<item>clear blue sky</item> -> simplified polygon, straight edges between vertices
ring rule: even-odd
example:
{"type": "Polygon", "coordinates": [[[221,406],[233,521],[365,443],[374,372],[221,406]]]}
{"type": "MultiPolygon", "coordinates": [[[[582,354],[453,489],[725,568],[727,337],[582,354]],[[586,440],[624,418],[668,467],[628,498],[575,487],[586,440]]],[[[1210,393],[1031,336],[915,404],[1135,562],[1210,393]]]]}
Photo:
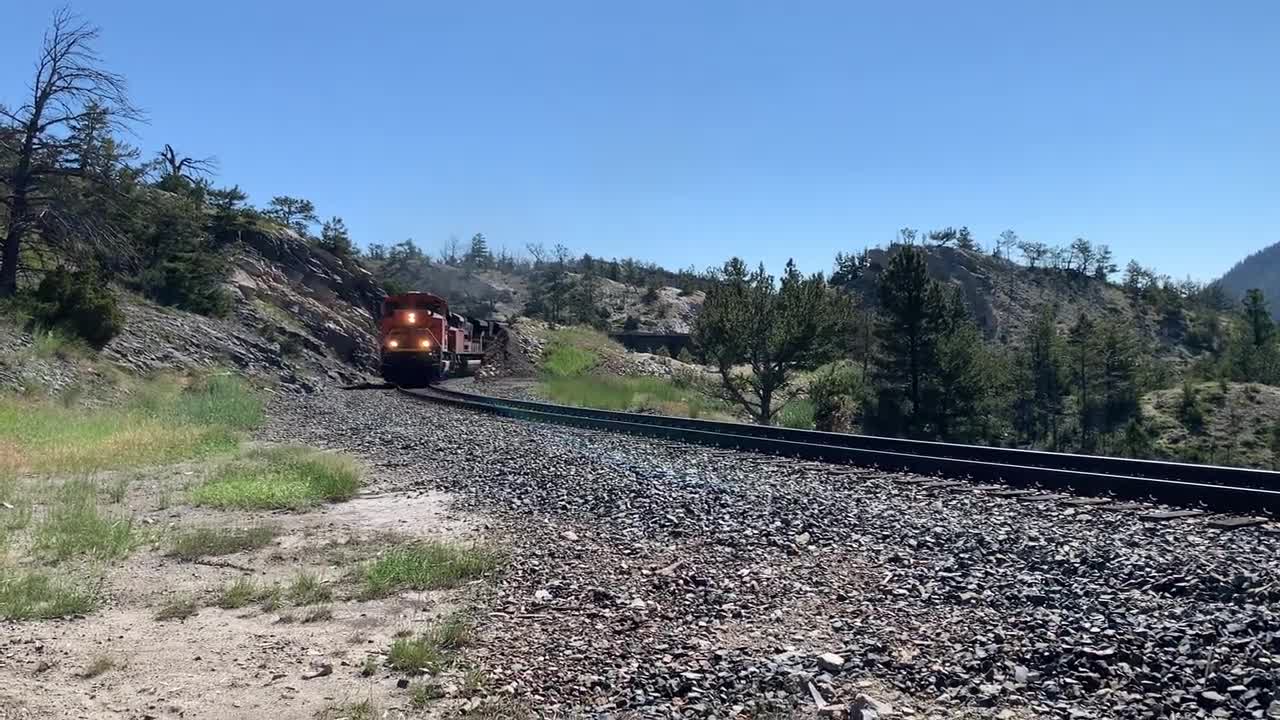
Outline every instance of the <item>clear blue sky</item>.
{"type": "MultiPolygon", "coordinates": [[[[323,215],[342,215],[361,244],[414,238],[432,251],[448,236],[485,232],[494,247],[556,242],[598,255],[631,255],[673,266],[707,266],[735,253],[776,267],[793,255],[805,270],[828,270],[833,253],[888,241],[898,228],[967,224],[984,243],[1006,228],[1055,244],[1081,235],[1177,276],[1213,277],[1250,252],[1280,239],[1280,2],[1184,0],[1056,2],[596,2],[313,2],[309,0],[227,0],[206,3],[95,0],[72,5],[103,29],[102,52],[110,67],[129,76],[134,97],[150,116],[134,141],[152,151],[168,141],[190,156],[217,155],[224,183],[238,183],[260,204],[276,193],[311,198],[323,215]]],[[[0,97],[12,103],[26,80],[54,2],[26,0],[6,8],[0,97]]]]}

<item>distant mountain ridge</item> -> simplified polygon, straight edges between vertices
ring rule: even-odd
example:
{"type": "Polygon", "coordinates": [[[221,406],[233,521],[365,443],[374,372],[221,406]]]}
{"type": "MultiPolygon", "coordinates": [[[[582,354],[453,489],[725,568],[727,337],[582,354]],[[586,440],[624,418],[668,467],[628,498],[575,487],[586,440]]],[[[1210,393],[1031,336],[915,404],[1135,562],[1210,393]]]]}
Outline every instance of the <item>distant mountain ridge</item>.
{"type": "Polygon", "coordinates": [[[1280,258],[1280,243],[1276,243],[1249,255],[1237,263],[1217,281],[1224,291],[1233,299],[1238,300],[1250,289],[1259,288],[1270,301],[1273,315],[1280,316],[1280,258]]]}

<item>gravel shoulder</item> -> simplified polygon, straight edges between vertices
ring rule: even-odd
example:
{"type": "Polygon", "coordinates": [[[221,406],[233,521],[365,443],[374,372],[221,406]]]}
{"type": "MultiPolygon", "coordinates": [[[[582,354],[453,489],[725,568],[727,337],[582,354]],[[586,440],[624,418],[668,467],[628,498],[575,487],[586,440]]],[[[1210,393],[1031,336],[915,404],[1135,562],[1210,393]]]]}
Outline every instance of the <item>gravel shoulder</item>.
{"type": "Polygon", "coordinates": [[[390,391],[329,392],[293,399],[277,408],[266,437],[350,451],[399,478],[389,492],[447,492],[459,509],[480,514],[506,545],[510,560],[467,657],[487,675],[494,693],[516,698],[539,716],[634,717],[812,717],[815,691],[824,702],[845,704],[864,694],[893,705],[894,716],[1028,718],[1267,717],[1280,715],[1275,700],[1280,641],[1274,602],[1280,598],[1280,536],[1265,527],[1222,532],[1197,519],[1151,524],[1129,514],[995,497],[971,489],[902,485],[885,474],[509,420],[422,403],[390,391]]]}

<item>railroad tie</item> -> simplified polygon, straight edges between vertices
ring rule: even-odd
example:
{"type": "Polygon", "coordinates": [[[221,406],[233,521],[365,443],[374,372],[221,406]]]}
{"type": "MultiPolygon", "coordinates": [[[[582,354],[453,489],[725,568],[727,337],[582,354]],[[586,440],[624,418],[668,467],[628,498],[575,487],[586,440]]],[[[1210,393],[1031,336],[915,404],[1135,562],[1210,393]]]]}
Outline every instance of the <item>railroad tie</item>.
{"type": "Polygon", "coordinates": [[[1265,518],[1250,516],[1217,516],[1207,520],[1207,524],[1211,527],[1227,530],[1263,524],[1268,520],[1265,518]]]}
{"type": "Polygon", "coordinates": [[[1185,518],[1195,517],[1205,515],[1206,511],[1194,510],[1173,510],[1171,511],[1160,511],[1141,514],[1139,518],[1146,521],[1162,521],[1185,518]]]}

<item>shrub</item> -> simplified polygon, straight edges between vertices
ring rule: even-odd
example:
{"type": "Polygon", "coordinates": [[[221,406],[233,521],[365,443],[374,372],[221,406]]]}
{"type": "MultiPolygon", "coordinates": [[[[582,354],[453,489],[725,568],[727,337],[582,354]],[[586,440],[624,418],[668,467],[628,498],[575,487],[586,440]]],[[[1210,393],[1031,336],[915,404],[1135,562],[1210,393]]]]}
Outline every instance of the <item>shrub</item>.
{"type": "Polygon", "coordinates": [[[636,317],[632,315],[628,315],[625,319],[622,328],[624,332],[632,332],[638,330],[640,326],[640,320],[636,317]]]}
{"type": "Polygon", "coordinates": [[[103,280],[95,273],[88,271],[70,271],[64,268],[58,268],[46,274],[36,290],[32,321],[38,325],[62,330],[82,339],[97,348],[103,347],[124,328],[124,319],[115,296],[103,280]]]}
{"type": "Polygon", "coordinates": [[[649,284],[641,298],[642,303],[646,305],[651,305],[657,302],[659,298],[659,292],[657,287],[649,284]]]}
{"type": "Polygon", "coordinates": [[[1198,433],[1203,430],[1205,421],[1204,409],[1200,401],[1195,386],[1189,382],[1184,382],[1178,410],[1178,416],[1186,428],[1193,433],[1198,433]]]}
{"type": "Polygon", "coordinates": [[[220,255],[213,252],[198,251],[173,255],[143,272],[139,279],[142,290],[147,296],[159,303],[201,314],[220,317],[228,314],[232,306],[232,298],[223,283],[227,270],[227,263],[220,255]]]}
{"type": "Polygon", "coordinates": [[[840,362],[826,365],[818,369],[809,385],[809,395],[813,408],[813,419],[815,428],[819,430],[839,432],[848,430],[856,413],[862,397],[863,386],[859,372],[847,363],[840,362]]]}

